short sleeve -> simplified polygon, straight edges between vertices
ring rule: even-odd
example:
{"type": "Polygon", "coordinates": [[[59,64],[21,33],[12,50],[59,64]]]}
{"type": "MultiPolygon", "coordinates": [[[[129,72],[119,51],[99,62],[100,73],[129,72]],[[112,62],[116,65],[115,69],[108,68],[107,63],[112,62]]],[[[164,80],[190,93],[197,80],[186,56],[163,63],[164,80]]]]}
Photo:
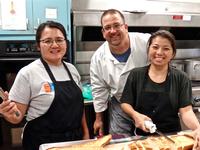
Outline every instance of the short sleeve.
{"type": "Polygon", "coordinates": [[[135,95],[136,97],[136,91],[135,93],[136,89],[134,75],[133,71],[132,73],[131,71],[127,79],[122,95],[121,100],[120,98],[121,103],[127,103],[133,106],[135,105],[135,99],[136,101],[135,95]]]}

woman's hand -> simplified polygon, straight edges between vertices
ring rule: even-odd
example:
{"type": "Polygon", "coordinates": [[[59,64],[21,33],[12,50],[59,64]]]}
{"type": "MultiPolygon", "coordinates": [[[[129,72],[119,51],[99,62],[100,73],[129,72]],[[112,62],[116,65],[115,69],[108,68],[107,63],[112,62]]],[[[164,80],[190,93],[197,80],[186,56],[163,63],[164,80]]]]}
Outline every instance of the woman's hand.
{"type": "Polygon", "coordinates": [[[8,99],[8,92],[5,92],[5,97],[6,97],[2,102],[0,105],[0,113],[5,119],[11,123],[16,124],[20,122],[23,118],[26,112],[27,108],[28,105],[22,104],[12,101],[8,99]]]}
{"type": "Polygon", "coordinates": [[[9,101],[11,100],[5,100],[7,101],[3,101],[0,105],[0,112],[4,117],[8,118],[12,117],[15,113],[17,109],[17,107],[15,103],[16,102],[9,101]]]}
{"type": "Polygon", "coordinates": [[[180,132],[180,135],[185,135],[194,139],[195,141],[193,147],[193,149],[191,150],[200,150],[200,127],[195,130],[191,132],[183,132],[185,131],[180,132]]]}
{"type": "Polygon", "coordinates": [[[193,150],[200,150],[200,127],[198,128],[197,129],[193,131],[193,137],[195,140],[194,147],[193,145],[193,150]]]}
{"type": "Polygon", "coordinates": [[[200,138],[198,136],[195,140],[194,147],[193,145],[193,150],[200,150],[200,138]]]}
{"type": "Polygon", "coordinates": [[[146,132],[150,132],[149,131],[145,126],[144,123],[146,120],[150,120],[151,122],[151,118],[150,118],[147,116],[137,112],[136,114],[135,112],[134,119],[135,123],[135,127],[139,128],[146,132]]]}
{"type": "Polygon", "coordinates": [[[146,120],[150,120],[151,122],[151,118],[149,118],[149,117],[138,112],[134,110],[132,106],[130,104],[126,103],[122,103],[121,106],[122,110],[130,116],[134,122],[136,128],[139,128],[146,132],[150,132],[149,131],[145,126],[144,123],[146,120]]]}
{"type": "Polygon", "coordinates": [[[5,101],[5,99],[0,105],[0,113],[5,119],[11,123],[16,124],[20,122],[22,120],[23,116],[21,112],[18,108],[17,104],[15,102],[8,100],[5,101]]]}
{"type": "Polygon", "coordinates": [[[4,97],[5,97],[0,105],[0,115],[1,113],[4,117],[9,118],[14,114],[17,108],[17,107],[15,103],[10,101],[8,98],[8,92],[4,92],[3,95],[4,93],[4,97]]]}

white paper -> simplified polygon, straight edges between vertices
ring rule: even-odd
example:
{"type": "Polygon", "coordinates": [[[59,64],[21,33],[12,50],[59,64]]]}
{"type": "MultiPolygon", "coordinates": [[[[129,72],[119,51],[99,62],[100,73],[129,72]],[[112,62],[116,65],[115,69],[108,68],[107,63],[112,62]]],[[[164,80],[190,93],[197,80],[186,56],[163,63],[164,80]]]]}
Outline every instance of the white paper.
{"type": "Polygon", "coordinates": [[[191,15],[183,15],[183,20],[186,21],[191,21],[192,17],[191,15]]]}
{"type": "Polygon", "coordinates": [[[2,29],[7,30],[25,30],[27,29],[26,18],[26,0],[1,0],[1,7],[2,29]]]}
{"type": "Polygon", "coordinates": [[[47,8],[45,10],[45,17],[48,19],[57,19],[57,9],[47,8]]]}

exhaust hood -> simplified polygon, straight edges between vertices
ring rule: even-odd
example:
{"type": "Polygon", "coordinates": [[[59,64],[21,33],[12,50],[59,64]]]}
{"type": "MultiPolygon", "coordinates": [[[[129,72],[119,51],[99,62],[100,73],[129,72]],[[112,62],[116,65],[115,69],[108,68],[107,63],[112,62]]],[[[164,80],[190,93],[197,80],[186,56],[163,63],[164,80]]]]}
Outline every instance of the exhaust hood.
{"type": "Polygon", "coordinates": [[[179,60],[186,59],[200,58],[200,3],[178,2],[171,2],[164,0],[160,1],[156,0],[140,0],[133,4],[133,0],[78,0],[73,0],[72,5],[73,42],[74,58],[74,63],[77,67],[83,79],[89,79],[89,68],[90,60],[92,56],[95,51],[104,41],[103,36],[102,38],[100,19],[103,11],[108,9],[113,8],[121,10],[125,17],[129,32],[138,32],[151,33],[156,31],[160,29],[164,29],[168,30],[174,34],[176,38],[177,48],[177,54],[175,58],[179,60]]]}
{"type": "Polygon", "coordinates": [[[141,0],[136,2],[138,3],[133,3],[132,0],[104,0],[98,1],[100,0],[77,0],[72,2],[73,19],[73,24],[79,26],[100,26],[100,18],[103,11],[110,8],[115,8],[121,10],[125,16],[126,21],[129,26],[152,26],[169,27],[167,26],[174,27],[200,27],[200,3],[195,2],[183,2],[169,1],[141,0]]]}

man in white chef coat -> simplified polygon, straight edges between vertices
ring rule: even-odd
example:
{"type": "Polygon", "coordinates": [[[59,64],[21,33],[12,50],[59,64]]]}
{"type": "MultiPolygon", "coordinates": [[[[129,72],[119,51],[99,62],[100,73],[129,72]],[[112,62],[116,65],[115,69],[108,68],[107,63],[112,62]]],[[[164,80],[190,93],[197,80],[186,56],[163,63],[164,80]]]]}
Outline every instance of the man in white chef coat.
{"type": "Polygon", "coordinates": [[[96,114],[96,119],[94,123],[94,132],[99,135],[103,135],[104,127],[104,122],[103,113],[109,108],[108,115],[109,113],[109,133],[114,134],[118,134],[128,136],[132,133],[132,125],[131,120],[121,109],[119,100],[123,91],[124,86],[126,82],[127,77],[131,69],[138,67],[144,66],[147,62],[146,49],[146,44],[150,36],[150,34],[139,33],[135,32],[131,33],[128,32],[128,26],[125,22],[125,18],[121,12],[115,9],[109,9],[104,12],[101,17],[102,32],[103,36],[106,41],[98,48],[92,57],[90,67],[90,74],[92,89],[93,99],[93,103],[96,114]]]}

